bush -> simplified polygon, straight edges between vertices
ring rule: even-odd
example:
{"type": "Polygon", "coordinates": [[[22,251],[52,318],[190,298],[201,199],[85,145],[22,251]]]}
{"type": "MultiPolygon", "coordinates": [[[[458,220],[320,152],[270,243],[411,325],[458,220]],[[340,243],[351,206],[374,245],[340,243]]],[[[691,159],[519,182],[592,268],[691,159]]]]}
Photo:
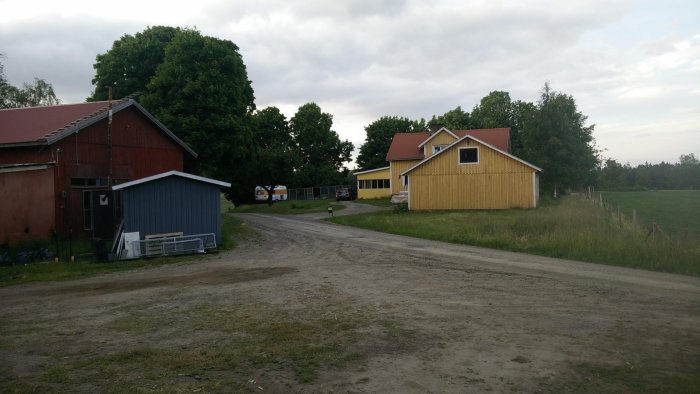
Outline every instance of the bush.
{"type": "Polygon", "coordinates": [[[408,204],[404,202],[404,203],[396,203],[393,209],[394,213],[403,213],[408,212],[408,204]]]}

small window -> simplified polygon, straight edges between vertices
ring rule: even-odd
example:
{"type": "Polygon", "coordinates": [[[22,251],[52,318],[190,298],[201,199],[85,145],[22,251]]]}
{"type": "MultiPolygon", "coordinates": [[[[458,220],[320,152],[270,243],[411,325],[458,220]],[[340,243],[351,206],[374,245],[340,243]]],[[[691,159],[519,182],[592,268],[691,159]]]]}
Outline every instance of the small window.
{"type": "Polygon", "coordinates": [[[469,147],[465,148],[459,148],[459,164],[473,164],[479,162],[478,151],[478,147],[469,147]]]}
{"type": "Polygon", "coordinates": [[[447,145],[435,145],[433,146],[432,147],[432,153],[434,154],[439,152],[444,149],[447,145]]]}
{"type": "Polygon", "coordinates": [[[391,187],[390,184],[390,180],[388,179],[384,179],[383,182],[383,188],[388,189],[391,187]]]}
{"type": "Polygon", "coordinates": [[[408,176],[404,176],[403,179],[403,184],[404,186],[408,186],[408,181],[409,183],[408,176]]]}

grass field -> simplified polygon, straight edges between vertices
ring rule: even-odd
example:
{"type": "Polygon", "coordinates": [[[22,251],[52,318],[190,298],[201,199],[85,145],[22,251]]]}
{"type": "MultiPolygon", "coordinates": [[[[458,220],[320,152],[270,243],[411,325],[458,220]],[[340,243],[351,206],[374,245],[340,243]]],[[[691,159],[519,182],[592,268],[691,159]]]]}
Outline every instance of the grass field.
{"type": "Polygon", "coordinates": [[[656,221],[663,231],[674,237],[700,237],[700,190],[660,190],[658,191],[602,192],[603,198],[614,205],[619,204],[623,213],[627,216],[632,216],[632,210],[636,208],[638,219],[649,228],[652,221],[656,221]]]}
{"type": "Polygon", "coordinates": [[[354,202],[358,203],[376,206],[383,207],[392,207],[395,205],[390,202],[390,198],[381,198],[377,199],[359,199],[354,202]]]}
{"type": "Polygon", "coordinates": [[[700,245],[696,242],[670,242],[664,239],[646,240],[644,230],[633,231],[627,226],[621,229],[609,214],[582,197],[570,196],[533,210],[474,211],[449,211],[396,213],[388,211],[368,214],[329,218],[332,222],[392,233],[430,239],[554,257],[682,274],[700,276],[700,245]]]}

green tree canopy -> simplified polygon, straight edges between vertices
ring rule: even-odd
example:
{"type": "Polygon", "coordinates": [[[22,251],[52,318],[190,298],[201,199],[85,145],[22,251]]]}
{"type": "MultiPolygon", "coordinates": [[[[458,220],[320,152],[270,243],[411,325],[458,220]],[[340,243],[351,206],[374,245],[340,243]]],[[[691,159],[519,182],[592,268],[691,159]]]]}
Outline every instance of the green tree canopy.
{"type": "Polygon", "coordinates": [[[311,102],[301,106],[290,121],[290,127],[299,161],[296,170],[297,184],[301,186],[318,186],[336,184],[341,180],[341,166],[351,160],[351,153],[354,147],[350,141],[341,141],[337,133],[332,130],[332,115],[321,111],[321,108],[316,104],[311,102]]]}
{"type": "Polygon", "coordinates": [[[390,164],[386,160],[386,155],[390,146],[395,133],[423,131],[425,128],[425,124],[417,121],[412,121],[404,117],[390,116],[384,116],[365,127],[366,136],[364,144],[360,147],[358,156],[356,161],[359,168],[364,170],[388,166],[390,164]]]}
{"type": "Polygon", "coordinates": [[[555,192],[589,184],[593,181],[593,175],[598,163],[598,158],[592,134],[594,126],[586,126],[587,117],[578,111],[575,101],[572,96],[553,91],[547,82],[541,93],[541,97],[534,114],[530,120],[526,122],[522,137],[525,159],[538,166],[544,170],[541,178],[543,190],[550,190],[555,192]]]}
{"type": "Polygon", "coordinates": [[[237,164],[250,159],[252,138],[249,126],[249,116],[255,108],[253,92],[242,58],[236,45],[229,41],[203,36],[196,30],[180,30],[167,47],[163,61],[147,86],[147,92],[142,98],[142,104],[198,153],[201,171],[206,175],[230,178],[229,169],[242,167],[237,164]]]}
{"type": "Polygon", "coordinates": [[[175,36],[182,29],[165,26],[154,26],[133,35],[126,34],[114,42],[111,49],[105,53],[96,55],[96,62],[93,66],[95,73],[92,83],[95,87],[88,101],[108,100],[108,86],[113,88],[113,98],[118,99],[139,92],[146,92],[147,85],[156,72],[157,67],[164,61],[165,49],[175,36]]]}
{"type": "Polygon", "coordinates": [[[474,128],[472,120],[469,113],[462,110],[461,106],[459,106],[454,109],[449,111],[439,116],[433,116],[429,123],[431,125],[441,125],[451,130],[469,129],[474,128]]]}
{"type": "Polygon", "coordinates": [[[259,184],[268,191],[268,203],[272,203],[272,189],[278,185],[287,185],[291,183],[297,161],[292,137],[286,117],[275,107],[268,107],[254,113],[252,117],[252,127],[254,139],[255,152],[253,156],[253,162],[252,169],[259,184]]]}

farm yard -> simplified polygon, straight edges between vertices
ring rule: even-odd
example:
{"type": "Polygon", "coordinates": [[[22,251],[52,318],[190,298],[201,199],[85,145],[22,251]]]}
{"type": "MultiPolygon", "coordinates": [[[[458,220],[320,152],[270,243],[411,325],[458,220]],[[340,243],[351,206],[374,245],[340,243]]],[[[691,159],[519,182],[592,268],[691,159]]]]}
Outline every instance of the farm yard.
{"type": "MultiPolygon", "coordinates": [[[[562,260],[399,236],[317,221],[326,213],[276,216],[251,213],[236,215],[258,233],[239,241],[237,248],[196,260],[69,281],[27,284],[0,289],[0,378],[4,392],[88,391],[93,392],[418,392],[513,391],[538,392],[690,392],[700,384],[700,315],[697,308],[700,290],[698,278],[562,260]]],[[[351,213],[373,207],[345,203],[351,213]]]]}

